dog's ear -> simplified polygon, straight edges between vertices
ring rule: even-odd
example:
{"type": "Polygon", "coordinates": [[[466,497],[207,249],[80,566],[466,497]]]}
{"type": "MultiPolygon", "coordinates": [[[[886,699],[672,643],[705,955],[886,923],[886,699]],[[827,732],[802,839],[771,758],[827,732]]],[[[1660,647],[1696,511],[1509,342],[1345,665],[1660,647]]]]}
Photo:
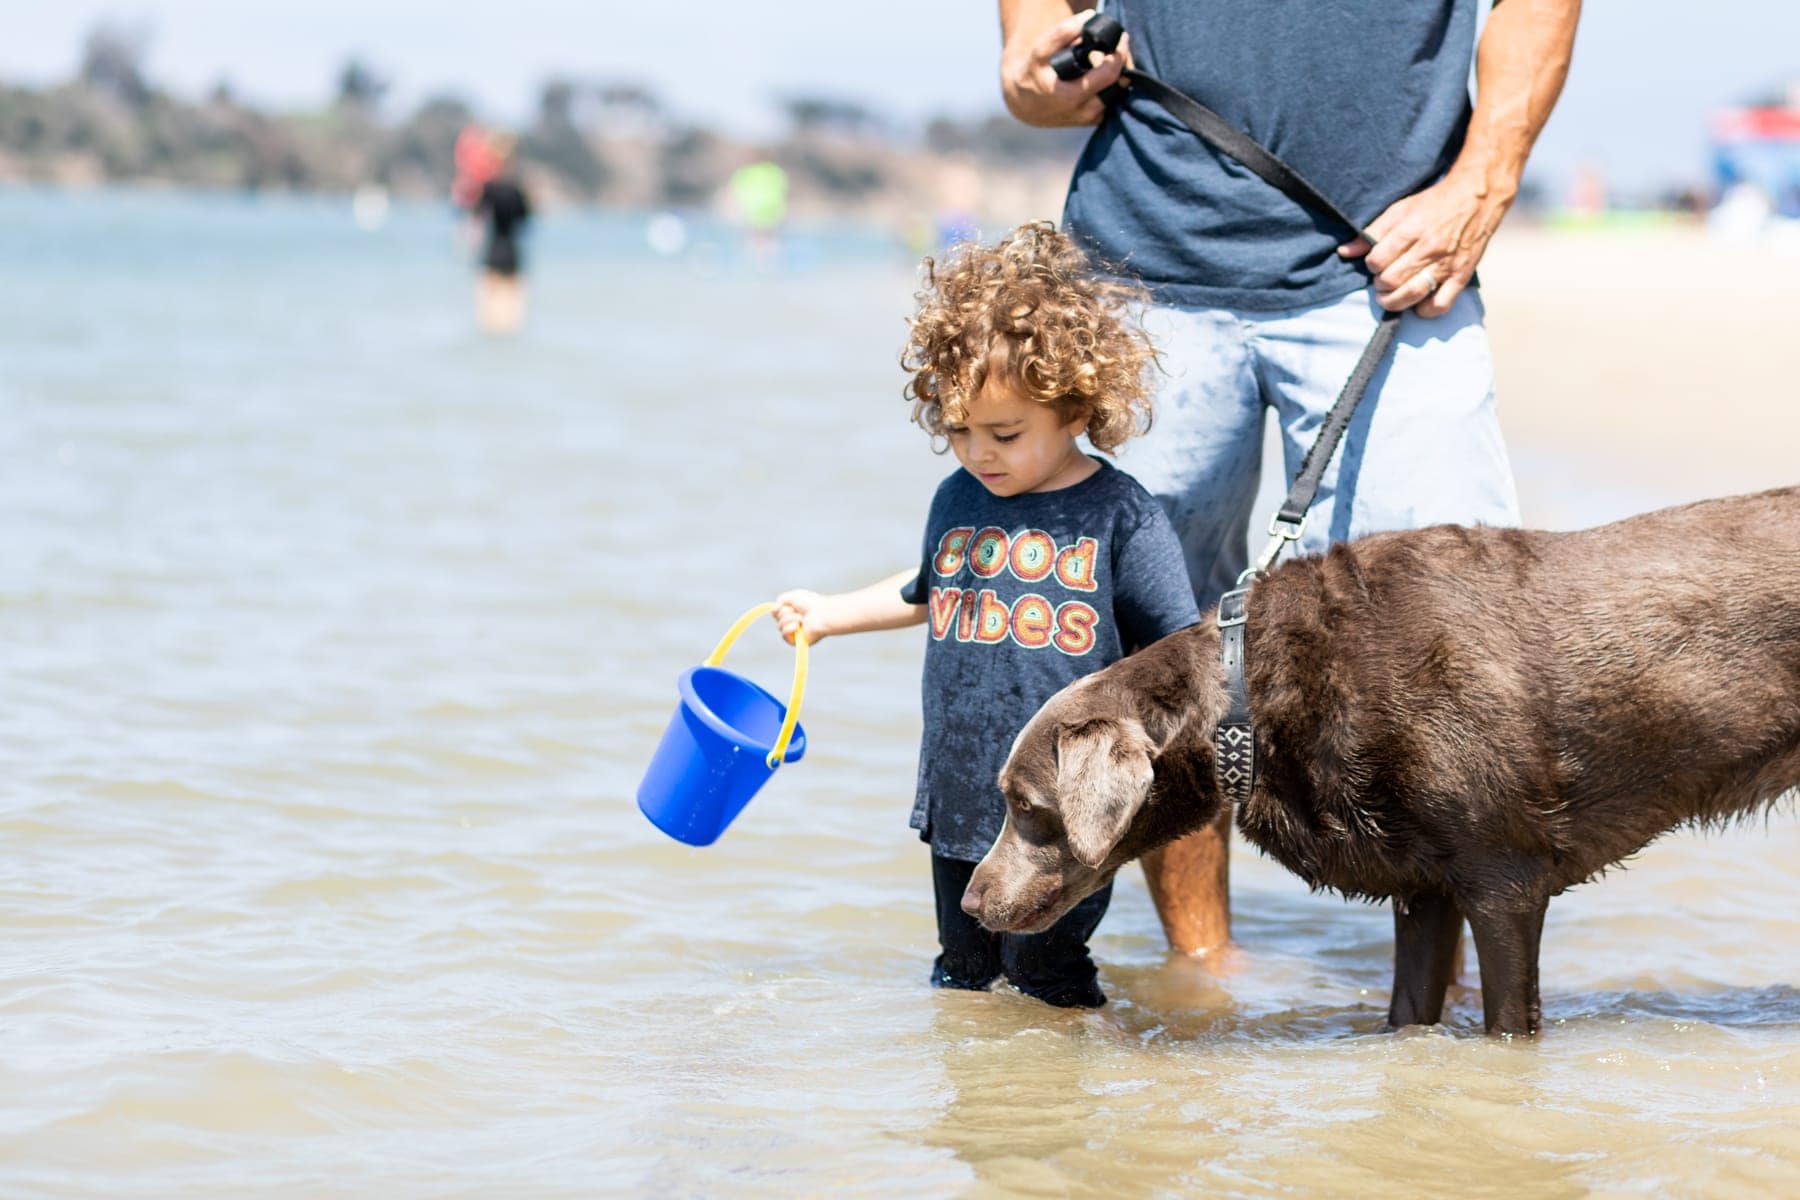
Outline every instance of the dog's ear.
{"type": "Polygon", "coordinates": [[[1149,739],[1138,721],[1101,718],[1066,727],[1058,733],[1057,791],[1061,818],[1074,856],[1087,867],[1098,867],[1109,857],[1146,798],[1153,777],[1149,739]]]}

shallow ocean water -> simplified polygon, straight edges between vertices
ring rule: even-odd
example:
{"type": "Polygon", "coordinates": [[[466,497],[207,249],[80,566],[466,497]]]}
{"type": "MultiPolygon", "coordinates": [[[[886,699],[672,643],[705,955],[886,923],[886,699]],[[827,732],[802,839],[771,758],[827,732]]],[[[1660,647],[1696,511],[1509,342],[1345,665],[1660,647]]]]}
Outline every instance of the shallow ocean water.
{"type": "MultiPolygon", "coordinates": [[[[704,227],[679,259],[648,254],[640,218],[551,215],[532,246],[532,319],[519,339],[490,342],[472,330],[469,274],[444,212],[402,207],[381,231],[360,232],[342,201],[0,191],[0,799],[0,1191],[14,1194],[997,1195],[1784,1195],[1800,1191],[1800,832],[1792,804],[1728,832],[1678,834],[1551,906],[1543,954],[1545,1036],[1529,1045],[1482,1038],[1478,991],[1458,989],[1443,1029],[1382,1032],[1392,942],[1386,911],[1309,892],[1242,844],[1234,847],[1235,947],[1212,962],[1171,959],[1137,873],[1128,869],[1094,948],[1113,1004],[1095,1015],[1054,1012],[1009,992],[936,994],[923,985],[934,948],[926,850],[905,827],[917,734],[917,640],[906,632],[826,643],[814,655],[806,761],[781,773],[715,847],[678,846],[637,814],[632,792],[676,697],[674,683],[740,611],[784,586],[850,587],[906,564],[941,460],[907,421],[896,357],[912,279],[902,253],[852,231],[802,236],[783,271],[760,272],[704,227]]],[[[1575,527],[1680,498],[1676,485],[1568,470],[1569,448],[1515,446],[1530,520],[1575,527]]],[[[771,628],[757,627],[732,663],[779,691],[790,665],[771,628]]]]}

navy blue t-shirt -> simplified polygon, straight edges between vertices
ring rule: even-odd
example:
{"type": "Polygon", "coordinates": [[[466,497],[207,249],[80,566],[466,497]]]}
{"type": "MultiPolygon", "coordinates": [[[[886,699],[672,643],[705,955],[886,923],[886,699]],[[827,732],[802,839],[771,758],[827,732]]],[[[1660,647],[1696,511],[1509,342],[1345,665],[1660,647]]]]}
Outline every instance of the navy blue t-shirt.
{"type": "Polygon", "coordinates": [[[919,574],[901,592],[907,602],[926,604],[928,641],[923,674],[923,731],[912,825],[941,857],[978,862],[1001,831],[1005,805],[996,780],[1018,732],[1045,701],[1065,685],[1200,619],[1179,543],[1161,505],[1130,476],[1102,461],[1094,475],[1065,489],[1007,497],[993,496],[975,477],[960,469],[940,485],[930,507],[919,574]]]}
{"type": "MultiPolygon", "coordinates": [[[[1365,226],[1392,203],[1440,179],[1460,150],[1471,110],[1468,82],[1480,0],[1119,0],[1108,9],[1128,30],[1136,66],[1191,95],[1285,160],[1350,216],[1365,226]]],[[[1334,248],[1348,236],[1337,223],[1303,206],[1205,143],[1152,99],[1139,95],[1119,106],[1094,132],[1076,165],[1066,201],[1064,224],[1103,261],[1141,279],[1163,303],[1270,311],[1319,304],[1368,286],[1361,266],[1338,258],[1334,248]]]]}

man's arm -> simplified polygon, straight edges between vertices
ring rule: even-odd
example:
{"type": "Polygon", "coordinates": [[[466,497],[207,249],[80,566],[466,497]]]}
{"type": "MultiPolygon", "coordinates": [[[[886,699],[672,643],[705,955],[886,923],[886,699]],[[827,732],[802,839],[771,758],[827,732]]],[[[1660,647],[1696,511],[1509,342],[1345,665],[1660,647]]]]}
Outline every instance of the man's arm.
{"type": "Polygon", "coordinates": [[[1113,54],[1092,56],[1093,69],[1075,81],[1062,81],[1048,64],[1052,54],[1076,41],[1080,28],[1093,14],[1091,7],[1074,12],[1075,0],[999,0],[1003,45],[1001,67],[1002,96],[1009,112],[1024,124],[1045,127],[1097,125],[1105,114],[1105,104],[1098,97],[1099,92],[1117,82],[1121,72],[1130,62],[1128,34],[1113,54]]]}
{"type": "Polygon", "coordinates": [[[1516,196],[1528,154],[1553,109],[1568,72],[1581,0],[1496,0],[1475,56],[1477,92],[1470,125],[1461,151],[1443,180],[1392,205],[1368,226],[1377,243],[1373,250],[1361,238],[1339,248],[1343,257],[1366,255],[1379,302],[1390,311],[1415,307],[1420,316],[1435,317],[1446,312],[1473,275],[1487,245],[1516,196]]]}

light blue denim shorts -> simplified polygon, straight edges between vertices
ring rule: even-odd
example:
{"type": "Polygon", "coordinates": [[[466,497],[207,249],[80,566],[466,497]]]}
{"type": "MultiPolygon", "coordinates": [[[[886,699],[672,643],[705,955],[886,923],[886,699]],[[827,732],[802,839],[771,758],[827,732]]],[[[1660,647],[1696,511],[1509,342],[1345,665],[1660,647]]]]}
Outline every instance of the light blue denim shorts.
{"type": "MultiPolygon", "coordinates": [[[[1118,462],[1164,503],[1179,536],[1202,609],[1231,587],[1247,563],[1246,532],[1261,482],[1265,412],[1274,411],[1287,475],[1275,492],[1284,494],[1377,324],[1380,310],[1367,289],[1324,304],[1288,311],[1262,312],[1156,305],[1146,314],[1145,327],[1161,354],[1163,371],[1150,431],[1121,450],[1118,462]]],[[[1408,313],[1384,365],[1377,371],[1324,476],[1300,541],[1307,554],[1374,532],[1446,523],[1510,526],[1519,523],[1516,490],[1496,411],[1493,367],[1480,297],[1472,288],[1463,292],[1446,315],[1429,321],[1408,313]]],[[[1262,528],[1248,538],[1261,547],[1262,528]]]]}

